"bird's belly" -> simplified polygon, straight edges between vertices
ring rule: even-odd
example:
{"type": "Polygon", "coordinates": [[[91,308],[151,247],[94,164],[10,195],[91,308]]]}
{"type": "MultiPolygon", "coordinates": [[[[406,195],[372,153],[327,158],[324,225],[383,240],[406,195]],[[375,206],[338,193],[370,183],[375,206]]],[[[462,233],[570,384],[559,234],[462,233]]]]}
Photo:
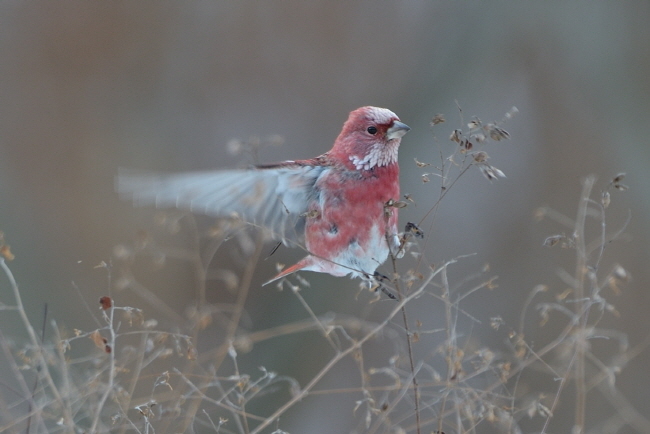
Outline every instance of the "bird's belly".
{"type": "Polygon", "coordinates": [[[338,225],[338,232],[333,234],[329,231],[324,232],[318,231],[308,231],[307,248],[311,255],[319,259],[318,264],[313,267],[313,271],[325,272],[337,276],[344,276],[350,274],[354,277],[364,277],[373,275],[376,269],[387,259],[389,251],[385,236],[385,225],[376,223],[365,226],[357,222],[351,221],[342,225],[338,225]]]}
{"type": "Polygon", "coordinates": [[[364,274],[372,276],[377,268],[387,259],[389,251],[385,237],[385,231],[381,230],[377,225],[373,225],[369,230],[366,238],[366,242],[362,245],[355,239],[348,243],[348,245],[341,250],[335,259],[335,262],[344,266],[347,274],[351,272],[354,278],[364,274]]]}
{"type": "Polygon", "coordinates": [[[320,187],[320,196],[311,203],[306,221],[305,234],[306,247],[311,256],[318,259],[313,265],[312,270],[342,276],[350,274],[354,277],[362,277],[373,275],[375,271],[388,257],[389,249],[386,237],[387,231],[392,234],[396,233],[397,209],[391,210],[392,216],[386,216],[385,205],[389,199],[396,199],[400,196],[395,177],[386,176],[363,179],[352,178],[343,180],[333,177],[326,179],[320,187]]]}

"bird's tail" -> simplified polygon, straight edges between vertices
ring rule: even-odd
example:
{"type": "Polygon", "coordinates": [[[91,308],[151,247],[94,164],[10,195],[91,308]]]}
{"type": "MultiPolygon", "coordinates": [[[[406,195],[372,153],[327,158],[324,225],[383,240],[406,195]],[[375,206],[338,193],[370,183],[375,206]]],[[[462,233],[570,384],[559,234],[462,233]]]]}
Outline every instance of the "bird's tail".
{"type": "Polygon", "coordinates": [[[300,261],[294,265],[287,268],[283,270],[278,274],[274,277],[263,284],[262,287],[287,276],[298,271],[305,269],[309,269],[310,266],[313,265],[313,257],[307,256],[300,261]]]}

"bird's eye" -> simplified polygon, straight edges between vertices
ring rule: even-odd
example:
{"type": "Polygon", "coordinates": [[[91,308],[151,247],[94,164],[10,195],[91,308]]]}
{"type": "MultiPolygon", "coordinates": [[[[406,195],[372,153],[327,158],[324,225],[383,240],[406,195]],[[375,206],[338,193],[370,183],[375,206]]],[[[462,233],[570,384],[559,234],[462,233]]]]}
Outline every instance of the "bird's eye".
{"type": "Polygon", "coordinates": [[[367,128],[367,132],[373,135],[377,133],[377,128],[375,126],[371,126],[367,128]]]}

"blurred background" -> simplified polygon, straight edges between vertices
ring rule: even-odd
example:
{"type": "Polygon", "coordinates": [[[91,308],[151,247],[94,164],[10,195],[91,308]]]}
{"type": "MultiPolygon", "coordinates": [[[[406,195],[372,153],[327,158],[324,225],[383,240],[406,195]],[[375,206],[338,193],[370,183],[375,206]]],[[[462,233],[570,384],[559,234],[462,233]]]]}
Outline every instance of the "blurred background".
{"type": "MultiPolygon", "coordinates": [[[[153,209],[137,209],[117,197],[112,183],[119,167],[172,171],[241,167],[251,163],[314,157],[330,148],[350,110],[365,105],[388,107],[413,129],[403,140],[400,155],[402,192],[411,194],[417,203],[402,211],[400,222],[418,221],[440,195],[437,177],[424,184],[414,158],[437,165],[453,148],[448,135],[477,115],[484,122],[500,121],[514,105],[520,113],[503,125],[512,138],[486,148],[492,163],[508,176],[490,184],[476,169],[467,173],[443,201],[432,227],[427,226],[429,261],[438,263],[462,254],[477,253],[456,270],[457,277],[476,272],[489,262],[491,275],[498,275],[498,288],[469,299],[463,307],[484,324],[471,330],[478,340],[499,348],[505,337],[484,325],[497,315],[515,328],[524,302],[534,285],[546,284],[560,291],[566,286],[556,275],[561,267],[573,272],[573,252],[543,247],[546,236],[571,230],[533,217],[537,208],[546,205],[573,217],[585,175],[597,175],[597,193],[619,172],[627,172],[628,192],[613,191],[607,225],[608,233],[620,229],[631,214],[626,239],[607,245],[603,268],[619,262],[632,276],[632,282],[612,301],[621,317],[606,316],[601,326],[626,332],[632,345],[644,342],[650,329],[649,296],[650,141],[644,126],[650,110],[650,3],[644,2],[337,2],[2,2],[0,10],[0,225],[17,258],[11,263],[31,318],[38,325],[46,302],[50,317],[66,328],[91,328],[95,323],[79,295],[94,309],[98,297],[106,293],[106,271],[94,266],[110,259],[116,245],[131,243],[140,229],[153,225],[153,209]],[[281,135],[284,145],[262,148],[254,158],[230,153],[227,144],[233,139],[263,138],[281,135]],[[431,117],[443,113],[448,122],[431,128],[431,117]]],[[[292,262],[301,255],[283,248],[273,258],[257,266],[247,306],[250,330],[259,330],[307,315],[291,293],[259,285],[275,273],[275,261],[292,262]]],[[[350,432],[355,397],[329,396],[315,404],[308,401],[282,421],[287,432],[350,432]]],[[[366,295],[355,300],[358,282],[309,274],[313,286],[302,293],[317,314],[334,312],[369,318],[366,295]]],[[[271,344],[264,358],[249,361],[305,382],[323,362],[316,349],[275,350],[271,344]]],[[[650,414],[650,355],[646,349],[618,375],[616,384],[639,414],[650,414]]],[[[189,272],[169,275],[150,288],[180,315],[193,296],[187,295],[189,272]]],[[[598,432],[599,411],[615,413],[610,405],[596,398],[589,412],[593,432],[598,432]]],[[[211,303],[229,300],[217,282],[207,288],[211,303]]],[[[156,310],[126,291],[120,296],[151,314],[156,310]]],[[[15,319],[2,318],[3,333],[16,336],[15,319]]],[[[436,312],[415,310],[412,317],[427,320],[436,312]]],[[[556,433],[567,427],[558,415],[556,433]]],[[[554,396],[553,383],[544,391],[554,396]]],[[[424,341],[418,351],[429,352],[424,341]]]]}

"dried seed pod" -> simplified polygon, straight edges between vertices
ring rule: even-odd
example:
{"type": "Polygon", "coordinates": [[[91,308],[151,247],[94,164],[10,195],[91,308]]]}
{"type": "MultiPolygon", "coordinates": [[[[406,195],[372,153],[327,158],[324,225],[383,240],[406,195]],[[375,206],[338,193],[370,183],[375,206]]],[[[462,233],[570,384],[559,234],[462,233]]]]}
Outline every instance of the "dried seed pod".
{"type": "Polygon", "coordinates": [[[488,134],[493,140],[498,141],[510,138],[510,134],[502,128],[494,124],[489,124],[485,126],[485,129],[488,134]]]}
{"type": "Polygon", "coordinates": [[[112,306],[112,299],[108,296],[104,296],[99,299],[99,301],[101,309],[106,310],[110,309],[112,306]]]}
{"type": "Polygon", "coordinates": [[[608,208],[609,204],[610,206],[611,198],[610,193],[607,191],[602,192],[601,203],[602,204],[604,208],[608,208]]]}
{"type": "Polygon", "coordinates": [[[445,122],[445,119],[443,114],[437,114],[432,118],[431,123],[432,126],[445,122]]]}
{"type": "Polygon", "coordinates": [[[450,140],[459,144],[462,138],[462,131],[458,129],[455,129],[450,136],[450,140]]]}
{"type": "Polygon", "coordinates": [[[421,162],[415,158],[414,159],[416,166],[421,168],[424,167],[430,166],[432,164],[428,163],[421,162]]]}
{"type": "Polygon", "coordinates": [[[408,222],[405,227],[405,231],[406,233],[410,233],[414,235],[419,238],[424,238],[424,233],[415,223],[409,222],[408,222]]]}

